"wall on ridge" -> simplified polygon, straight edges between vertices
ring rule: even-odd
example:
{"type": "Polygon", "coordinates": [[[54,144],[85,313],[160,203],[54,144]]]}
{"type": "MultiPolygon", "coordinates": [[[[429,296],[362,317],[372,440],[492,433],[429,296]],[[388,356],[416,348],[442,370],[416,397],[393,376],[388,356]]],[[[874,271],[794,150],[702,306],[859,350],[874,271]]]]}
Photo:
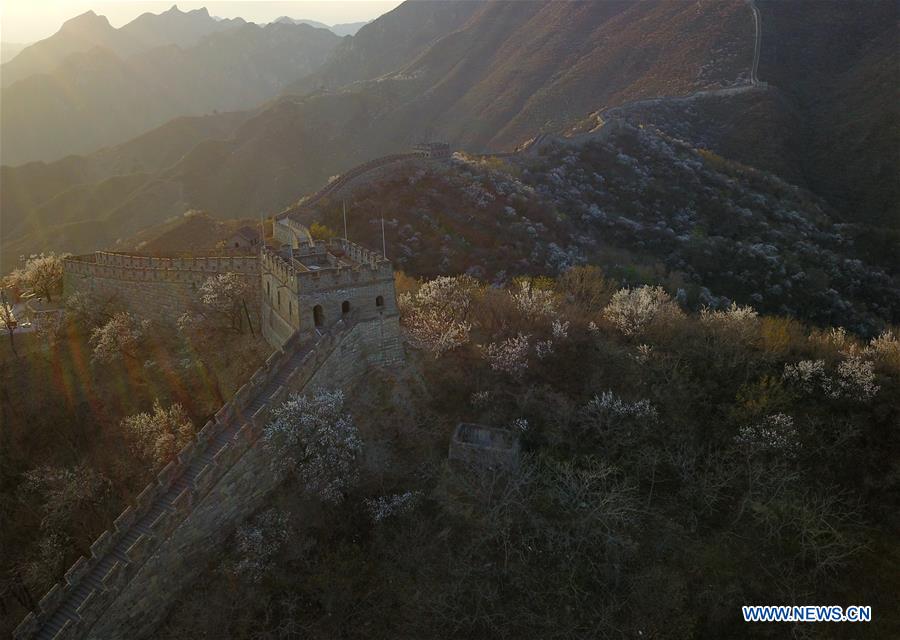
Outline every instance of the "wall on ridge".
{"type": "MultiPolygon", "coordinates": [[[[217,555],[238,524],[262,506],[268,494],[280,483],[270,464],[270,456],[257,439],[264,423],[257,414],[244,430],[242,453],[205,495],[194,494],[192,506],[184,519],[149,557],[132,580],[122,589],[84,637],[93,640],[136,640],[150,636],[177,600],[181,591],[190,585],[217,555]]],[[[275,395],[279,401],[291,390],[308,392],[322,388],[343,388],[360,378],[373,366],[391,366],[403,360],[397,317],[356,324],[334,335],[326,335],[294,373],[286,389],[275,395]]]]}
{"type": "Polygon", "coordinates": [[[209,277],[225,273],[237,273],[243,276],[248,284],[250,293],[246,300],[247,306],[256,327],[259,307],[259,260],[257,256],[243,256],[173,259],[136,256],[99,252],[89,255],[69,258],[64,261],[63,289],[66,296],[76,292],[83,292],[105,299],[111,299],[137,315],[161,322],[174,322],[198,300],[197,290],[209,277]]]}

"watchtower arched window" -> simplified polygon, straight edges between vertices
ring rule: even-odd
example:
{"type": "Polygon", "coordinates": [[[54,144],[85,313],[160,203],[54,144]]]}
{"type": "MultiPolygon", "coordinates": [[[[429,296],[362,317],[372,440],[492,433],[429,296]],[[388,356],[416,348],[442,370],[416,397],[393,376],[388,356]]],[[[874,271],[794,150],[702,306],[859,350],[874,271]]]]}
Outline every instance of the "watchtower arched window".
{"type": "Polygon", "coordinates": [[[289,317],[291,317],[292,319],[293,314],[292,301],[289,300],[289,317]]]}
{"type": "Polygon", "coordinates": [[[314,322],[315,326],[319,327],[323,326],[324,322],[324,313],[323,309],[321,305],[317,305],[313,308],[314,322]]]}
{"type": "Polygon", "coordinates": [[[267,295],[271,301],[271,282],[269,281],[266,282],[267,291],[267,295]]]}
{"type": "Polygon", "coordinates": [[[279,290],[275,293],[277,293],[277,305],[280,310],[281,299],[280,296],[280,290],[279,290]]]}
{"type": "Polygon", "coordinates": [[[384,300],[383,296],[380,295],[376,297],[376,307],[383,307],[384,305],[384,300]]]}
{"type": "Polygon", "coordinates": [[[350,311],[350,302],[345,300],[342,304],[341,309],[342,315],[347,315],[350,311]]]}

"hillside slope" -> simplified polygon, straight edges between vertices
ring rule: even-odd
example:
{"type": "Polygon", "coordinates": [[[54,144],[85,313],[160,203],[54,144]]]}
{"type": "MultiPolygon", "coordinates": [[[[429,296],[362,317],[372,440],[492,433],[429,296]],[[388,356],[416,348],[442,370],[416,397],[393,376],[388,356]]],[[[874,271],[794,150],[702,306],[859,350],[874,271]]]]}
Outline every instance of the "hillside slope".
{"type": "MultiPolygon", "coordinates": [[[[752,55],[754,29],[751,11],[745,2],[687,4],[668,0],[641,3],[495,2],[453,4],[410,2],[361,29],[358,35],[344,40],[323,67],[343,74],[349,84],[300,96],[285,96],[234,119],[207,140],[200,139],[165,166],[142,161],[139,155],[116,167],[107,166],[95,182],[138,171],[146,178],[125,195],[84,183],[77,188],[111,196],[94,214],[68,218],[68,225],[93,221],[75,233],[46,226],[23,227],[16,241],[17,251],[40,249],[47,238],[75,240],[67,250],[85,251],[196,207],[230,218],[277,211],[324,184],[328,178],[374,157],[406,150],[421,139],[444,139],[469,151],[510,149],[541,131],[567,131],[618,107],[631,109],[635,99],[690,95],[697,90],[727,87],[746,81],[752,55]],[[400,27],[410,24],[429,25],[432,43],[415,42],[400,27]],[[390,70],[388,61],[402,57],[390,42],[412,58],[390,70]],[[358,62],[339,62],[351,46],[358,62]]],[[[706,102],[691,99],[663,100],[646,121],[671,135],[682,136],[695,146],[714,149],[725,157],[773,171],[797,186],[812,186],[807,161],[816,147],[807,143],[807,107],[777,85],[772,89],[746,92],[706,102]]],[[[46,165],[48,188],[41,188],[41,166],[30,166],[28,181],[20,180],[18,170],[9,170],[4,177],[22,185],[16,201],[46,203],[74,185],[54,186],[54,165],[46,165]]],[[[874,27],[868,17],[855,23],[852,8],[839,14],[859,41],[874,27]]],[[[859,167],[877,160],[886,172],[899,165],[890,152],[879,159],[860,147],[859,167]]],[[[801,30],[802,22],[782,22],[798,48],[816,33],[801,30]]],[[[771,52],[764,47],[760,76],[764,81],[777,82],[769,73],[771,52]]],[[[860,71],[852,55],[842,69],[849,78],[860,71]]],[[[883,59],[870,67],[878,78],[891,71],[883,59]]],[[[771,42],[769,18],[764,10],[763,43],[771,42]]],[[[833,215],[855,221],[865,217],[842,209],[833,215]]],[[[153,148],[154,131],[144,137],[141,147],[153,148]]],[[[15,215],[19,221],[32,214],[20,208],[15,215]]],[[[882,113],[890,115],[889,102],[882,102],[882,113]]],[[[861,110],[870,97],[858,98],[861,110]]]]}

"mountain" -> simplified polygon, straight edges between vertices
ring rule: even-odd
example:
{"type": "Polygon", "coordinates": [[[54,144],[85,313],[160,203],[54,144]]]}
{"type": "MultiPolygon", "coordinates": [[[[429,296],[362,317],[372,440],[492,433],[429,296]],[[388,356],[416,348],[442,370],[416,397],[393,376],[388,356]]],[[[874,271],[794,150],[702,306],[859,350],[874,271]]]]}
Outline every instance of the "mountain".
{"type": "Polygon", "coordinates": [[[223,32],[248,24],[243,18],[225,19],[218,19],[211,17],[206,8],[183,12],[174,5],[169,10],[158,14],[147,12],[122,27],[120,31],[139,42],[146,48],[172,44],[182,47],[189,47],[210,34],[223,32]]]}
{"type": "MultiPolygon", "coordinates": [[[[123,58],[111,50],[99,47],[70,55],[51,73],[33,75],[4,89],[1,95],[0,132],[3,139],[3,164],[16,164],[37,160],[51,160],[73,153],[84,153],[131,138],[180,115],[192,115],[218,110],[247,109],[280,92],[288,83],[320,66],[340,39],[331,32],[302,25],[274,24],[263,26],[244,24],[226,31],[209,35],[187,49],[174,44],[158,47],[123,58]]],[[[142,33],[148,33],[148,23],[141,22],[142,33]]]]}
{"type": "Polygon", "coordinates": [[[278,23],[295,24],[306,24],[318,28],[328,29],[339,36],[355,35],[364,25],[368,24],[368,22],[343,23],[330,26],[326,24],[312,20],[300,19],[296,19],[286,16],[281,16],[272,22],[278,23]]]}
{"type": "Polygon", "coordinates": [[[356,81],[373,79],[406,65],[438,40],[463,26],[471,16],[483,8],[485,3],[481,0],[444,0],[440,2],[418,1],[406,1],[394,9],[362,27],[351,39],[342,42],[325,65],[316,73],[299,81],[287,89],[286,93],[302,94],[322,88],[339,88],[356,81]]]}
{"type": "Polygon", "coordinates": [[[333,25],[330,28],[336,35],[341,36],[354,35],[364,26],[369,23],[367,21],[361,21],[363,22],[341,23],[333,25]]]}
{"type": "Polygon", "coordinates": [[[0,65],[10,60],[20,53],[20,52],[29,45],[25,43],[5,42],[0,42],[0,65]]]}
{"type": "Polygon", "coordinates": [[[32,75],[51,72],[62,64],[69,55],[101,47],[110,50],[122,58],[160,45],[173,44],[181,46],[191,46],[208,34],[229,30],[246,22],[241,19],[225,20],[214,20],[204,8],[188,12],[182,12],[174,5],[170,10],[158,15],[146,13],[119,29],[113,28],[106,17],[89,11],[65,22],[56,34],[27,47],[0,69],[0,80],[3,88],[32,75]]]}
{"type": "MultiPolygon", "coordinates": [[[[5,254],[43,248],[88,251],[193,208],[228,217],[278,211],[354,165],[382,155],[403,151],[423,139],[443,139],[467,151],[508,151],[540,134],[594,129],[612,110],[624,121],[647,124],[724,157],[775,172],[794,185],[828,195],[809,178],[817,147],[808,143],[812,105],[824,104],[826,83],[804,83],[803,47],[814,46],[817,32],[782,3],[763,4],[763,55],[759,75],[770,87],[749,86],[754,39],[753,13],[744,1],[688,4],[675,0],[657,0],[639,3],[625,2],[407,2],[339,43],[321,70],[290,87],[294,92],[250,111],[208,127],[216,133],[190,147],[164,167],[133,158],[141,179],[123,180],[134,173],[128,163],[109,163],[87,183],[57,181],[58,163],[4,169],[4,185],[17,184],[16,206],[5,225],[18,231],[4,240],[5,254]],[[785,80],[774,81],[771,45],[781,51],[785,80]],[[59,206],[69,213],[64,224],[54,224],[53,213],[59,206]],[[814,100],[799,100],[794,91],[802,88],[814,100]]],[[[858,7],[835,3],[826,22],[843,25],[820,29],[853,40],[843,50],[843,67],[825,68],[848,96],[831,110],[834,118],[844,107],[847,126],[817,134],[825,145],[830,134],[857,141],[858,147],[837,145],[830,162],[896,174],[899,164],[892,150],[880,153],[877,139],[859,138],[850,125],[876,133],[882,121],[887,147],[893,139],[889,124],[896,115],[895,87],[880,80],[895,69],[891,49],[877,46],[885,27],[858,16],[858,7]],[[869,91],[874,95],[862,98],[855,91],[869,91]]],[[[863,227],[853,232],[870,238],[879,255],[888,255],[897,237],[882,229],[863,227]]],[[[834,220],[872,221],[871,213],[845,208],[829,195],[834,220]]],[[[844,194],[854,187],[836,172],[831,189],[844,194]]],[[[68,160],[72,165],[98,167],[94,156],[68,160]]],[[[137,149],[153,145],[157,132],[149,132],[137,149]]],[[[897,217],[888,210],[880,215],[896,228],[897,217]]],[[[885,198],[892,185],[882,185],[879,197],[885,198]]]]}
{"type": "Polygon", "coordinates": [[[317,28],[330,29],[329,25],[314,20],[298,19],[292,18],[288,16],[281,16],[273,21],[273,23],[288,24],[296,25],[303,24],[317,28]]]}

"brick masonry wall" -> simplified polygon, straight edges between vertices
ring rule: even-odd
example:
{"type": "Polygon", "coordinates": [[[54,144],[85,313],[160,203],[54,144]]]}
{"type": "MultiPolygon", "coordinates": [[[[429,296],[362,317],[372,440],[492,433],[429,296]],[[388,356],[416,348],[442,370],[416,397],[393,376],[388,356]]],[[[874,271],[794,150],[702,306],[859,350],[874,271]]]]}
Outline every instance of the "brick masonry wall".
{"type": "MultiPolygon", "coordinates": [[[[280,482],[271,469],[271,458],[260,441],[256,439],[204,497],[198,498],[191,512],[147,561],[136,576],[109,607],[86,636],[89,640],[131,640],[149,637],[177,600],[181,590],[189,586],[215,558],[238,524],[264,505],[266,497],[280,482]]],[[[399,325],[395,317],[377,321],[356,324],[331,345],[325,344],[321,348],[329,352],[322,360],[312,359],[296,372],[293,390],[308,393],[323,389],[345,388],[374,366],[391,366],[403,361],[403,354],[399,339],[399,325]]]]}
{"type": "Polygon", "coordinates": [[[42,599],[37,613],[28,615],[14,635],[21,640],[43,637],[102,640],[132,640],[149,637],[187,586],[213,561],[238,524],[263,505],[266,497],[280,482],[271,467],[271,459],[259,439],[272,410],[293,391],[304,392],[347,387],[374,367],[395,365],[403,360],[397,316],[384,316],[372,321],[342,320],[313,344],[296,336],[288,341],[283,352],[276,351],[251,379],[181,453],[138,498],[92,546],[92,558],[79,560],[66,574],[66,578],[42,599]],[[184,471],[200,463],[192,484],[180,492],[170,508],[150,523],[101,579],[85,577],[104,561],[138,520],[144,522],[154,506],[170,489],[184,471]],[[60,607],[72,614],[55,636],[41,632],[60,607]],[[227,432],[227,445],[212,457],[201,458],[208,445],[227,432]],[[86,586],[91,592],[76,609],[67,610],[70,594],[86,586]],[[269,402],[249,416],[254,397],[267,397],[269,402]],[[280,385],[268,396],[273,384],[280,385]]]}
{"type": "Polygon", "coordinates": [[[209,277],[228,272],[243,274],[250,290],[246,303],[256,325],[258,316],[260,282],[258,257],[189,258],[185,259],[154,258],[97,252],[96,254],[67,259],[64,264],[63,291],[66,296],[76,292],[82,292],[113,300],[138,316],[162,322],[173,322],[196,303],[198,296],[197,290],[209,277]]]}

